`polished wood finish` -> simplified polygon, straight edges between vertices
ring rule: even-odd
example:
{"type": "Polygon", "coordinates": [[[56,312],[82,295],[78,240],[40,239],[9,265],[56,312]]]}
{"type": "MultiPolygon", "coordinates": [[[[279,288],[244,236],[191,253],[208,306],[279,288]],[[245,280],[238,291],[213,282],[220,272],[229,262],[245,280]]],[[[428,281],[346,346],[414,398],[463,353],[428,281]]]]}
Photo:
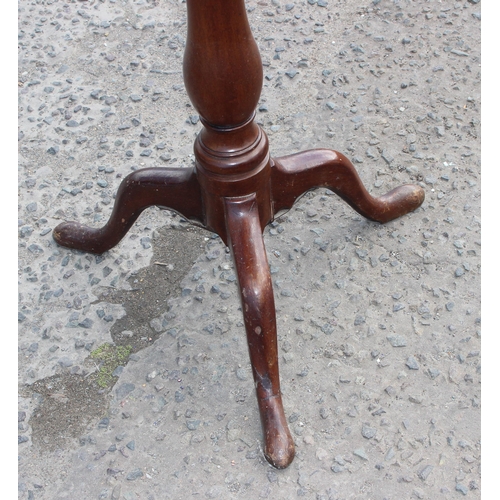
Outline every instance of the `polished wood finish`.
{"type": "Polygon", "coordinates": [[[124,236],[142,212],[148,207],[157,206],[168,208],[181,214],[187,218],[201,222],[203,218],[203,213],[200,190],[194,169],[162,168],[145,168],[129,174],[122,182],[117,193],[112,213],[106,225],[98,229],[93,228],[74,222],[68,222],[58,225],[53,232],[54,239],[63,246],[93,253],[100,254],[115,246],[124,236]]]}
{"type": "Polygon", "coordinates": [[[308,190],[320,187],[329,188],[345,201],[355,210],[366,218],[378,222],[385,223],[408,213],[419,207],[424,200],[424,191],[419,186],[409,185],[402,185],[377,198],[373,197],[368,193],[351,162],[342,154],[336,151],[324,149],[317,149],[274,159],[274,168],[272,172],[272,193],[275,213],[290,208],[298,197],[308,190]]]}
{"type": "Polygon", "coordinates": [[[263,73],[259,51],[250,29],[243,0],[187,0],[188,29],[184,59],[184,82],[191,101],[205,121],[214,127],[229,128],[245,123],[252,115],[260,97],[263,78],[263,73]]]}
{"type": "Polygon", "coordinates": [[[231,250],[236,268],[250,357],[264,436],[266,458],[275,468],[285,468],[293,461],[294,443],[286,422],[280,391],[275,305],[269,268],[262,234],[264,228],[279,212],[291,208],[298,197],[310,189],[328,187],[366,218],[383,223],[401,216],[419,207],[425,198],[421,187],[410,185],[401,186],[378,198],[372,197],[365,188],[351,162],[339,152],[323,149],[307,151],[275,159],[270,158],[268,139],[263,129],[255,123],[254,117],[262,86],[262,66],[259,52],[250,30],[243,0],[187,0],[188,32],[184,61],[184,79],[188,94],[204,125],[194,144],[195,164],[194,169],[148,168],[134,172],[124,179],[118,191],[111,217],[103,228],[95,229],[73,222],[61,223],[54,231],[54,238],[60,245],[95,253],[105,252],[118,243],[144,209],[154,205],[171,209],[217,233],[231,250]]]}
{"type": "Polygon", "coordinates": [[[225,214],[229,244],[232,251],[239,284],[241,301],[253,374],[261,418],[264,431],[265,455],[268,461],[277,468],[283,468],[289,465],[294,455],[294,444],[287,425],[281,398],[278,364],[278,351],[275,306],[269,267],[262,234],[263,228],[260,222],[259,207],[256,192],[246,196],[230,198],[224,198],[225,214]]]}

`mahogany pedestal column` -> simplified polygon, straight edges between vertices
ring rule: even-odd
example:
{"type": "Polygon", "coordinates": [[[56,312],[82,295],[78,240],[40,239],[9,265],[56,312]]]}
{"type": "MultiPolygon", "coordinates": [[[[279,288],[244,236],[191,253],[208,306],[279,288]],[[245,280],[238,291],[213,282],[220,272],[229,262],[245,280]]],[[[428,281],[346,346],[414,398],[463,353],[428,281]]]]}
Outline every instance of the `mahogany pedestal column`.
{"type": "Polygon", "coordinates": [[[308,190],[319,187],[329,188],[367,219],[384,223],[416,209],[425,199],[421,187],[410,185],[401,186],[378,198],[372,197],[365,188],[350,161],[339,152],[324,149],[314,150],[271,159],[266,134],[253,120],[260,95],[263,75],[260,55],[248,23],[244,0],[187,0],[188,31],[184,62],[184,79],[188,94],[204,125],[194,144],[195,165],[192,169],[147,168],[133,172],[124,179],[118,191],[111,217],[104,227],[96,229],[73,222],[62,223],[54,229],[54,238],[60,245],[94,253],[103,253],[118,243],[144,209],[154,205],[173,210],[217,233],[231,250],[236,268],[252,368],[263,429],[266,459],[276,468],[286,468],[294,458],[294,445],[284,414],[280,390],[275,306],[269,268],[262,233],[275,214],[291,207],[296,199],[308,190]]]}

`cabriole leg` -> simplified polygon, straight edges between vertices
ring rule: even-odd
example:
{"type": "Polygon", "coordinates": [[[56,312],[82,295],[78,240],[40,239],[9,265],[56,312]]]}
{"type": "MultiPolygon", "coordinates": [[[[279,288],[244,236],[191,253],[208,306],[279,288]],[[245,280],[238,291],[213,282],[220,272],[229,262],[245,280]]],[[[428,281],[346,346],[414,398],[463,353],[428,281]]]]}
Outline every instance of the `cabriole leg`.
{"type": "Polygon", "coordinates": [[[424,201],[424,190],[416,185],[402,185],[377,198],[370,195],[364,186],[352,163],[342,154],[333,150],[317,149],[274,159],[271,177],[271,187],[275,213],[292,207],[295,200],[310,189],[321,187],[329,188],[345,201],[360,214],[371,220],[383,223],[390,221],[406,214],[418,208],[424,201]]]}
{"type": "Polygon", "coordinates": [[[67,247],[97,254],[103,253],[116,245],[124,236],[143,211],[150,206],[159,206],[172,209],[189,219],[194,219],[201,222],[203,218],[202,211],[200,190],[194,169],[158,168],[147,168],[130,173],[122,182],[117,193],[112,213],[108,222],[101,228],[92,228],[76,222],[67,222],[59,224],[54,230],[53,237],[58,244],[67,247]]]}
{"type": "Polygon", "coordinates": [[[236,198],[225,198],[225,213],[228,237],[237,272],[242,307],[253,373],[264,436],[264,454],[269,463],[277,468],[286,468],[294,458],[294,443],[287,425],[281,398],[278,364],[278,353],[275,306],[269,267],[263,239],[256,196],[252,195],[236,198]]]}

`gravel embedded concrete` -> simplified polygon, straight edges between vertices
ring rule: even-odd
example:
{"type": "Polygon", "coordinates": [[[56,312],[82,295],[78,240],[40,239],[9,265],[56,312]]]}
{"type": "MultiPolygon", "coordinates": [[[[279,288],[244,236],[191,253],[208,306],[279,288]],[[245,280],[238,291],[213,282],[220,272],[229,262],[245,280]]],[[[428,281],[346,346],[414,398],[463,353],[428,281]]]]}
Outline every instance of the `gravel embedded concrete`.
{"type": "Polygon", "coordinates": [[[403,183],[420,183],[427,199],[416,212],[384,225],[366,221],[327,189],[308,193],[289,211],[264,230],[276,301],[283,400],[298,454],[290,467],[279,472],[262,458],[260,426],[232,260],[220,239],[167,211],[148,209],[118,246],[99,257],[58,247],[51,237],[55,225],[68,219],[99,227],[107,221],[119,183],[132,170],[149,166],[192,166],[192,142],[202,126],[182,83],[182,58],[186,35],[186,4],[178,1],[114,0],[19,0],[19,329],[18,498],[38,500],[236,498],[374,499],[480,498],[481,326],[480,293],[481,250],[480,191],[480,59],[481,5],[479,1],[369,0],[246,1],[248,16],[263,59],[264,84],[256,118],[268,135],[274,157],[314,148],[334,148],[350,157],[371,194],[380,195],[403,183]]]}

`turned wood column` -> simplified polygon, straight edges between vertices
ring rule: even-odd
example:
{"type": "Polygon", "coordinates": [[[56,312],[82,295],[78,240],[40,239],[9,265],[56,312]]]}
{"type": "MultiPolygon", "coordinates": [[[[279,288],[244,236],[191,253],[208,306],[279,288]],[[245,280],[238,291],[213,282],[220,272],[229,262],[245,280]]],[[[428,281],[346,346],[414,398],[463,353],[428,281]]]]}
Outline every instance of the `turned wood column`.
{"type": "Polygon", "coordinates": [[[259,208],[259,217],[263,228],[272,218],[271,194],[269,189],[270,177],[270,164],[268,140],[266,134],[254,121],[255,111],[261,92],[263,77],[261,58],[247,19],[244,0],[187,0],[188,18],[188,32],[183,67],[186,90],[204,126],[195,142],[194,149],[198,179],[202,188],[206,227],[219,234],[227,245],[227,238],[222,197],[244,196],[255,192],[259,208]]]}
{"type": "Polygon", "coordinates": [[[258,48],[250,29],[243,0],[187,0],[188,30],[184,59],[184,79],[186,88],[191,101],[205,121],[206,125],[223,128],[234,128],[246,122],[252,117],[260,96],[263,79],[262,65],[258,48]]]}

